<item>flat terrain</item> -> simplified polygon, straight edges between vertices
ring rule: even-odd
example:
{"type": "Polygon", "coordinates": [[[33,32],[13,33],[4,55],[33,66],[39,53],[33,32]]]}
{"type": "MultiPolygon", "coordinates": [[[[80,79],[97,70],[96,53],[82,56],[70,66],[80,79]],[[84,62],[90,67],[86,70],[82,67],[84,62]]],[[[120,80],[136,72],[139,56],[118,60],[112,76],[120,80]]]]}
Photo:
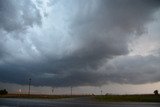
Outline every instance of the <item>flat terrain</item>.
{"type": "Polygon", "coordinates": [[[50,95],[36,94],[30,94],[32,95],[24,94],[9,94],[5,95],[0,95],[0,98],[22,98],[35,99],[54,99],[67,98],[81,97],[83,96],[81,95],[72,95],[74,96],[66,95],[50,95]]]}
{"type": "Polygon", "coordinates": [[[106,95],[104,96],[95,96],[94,99],[98,101],[107,102],[160,102],[160,95],[155,96],[157,95],[106,95]]]}
{"type": "Polygon", "coordinates": [[[42,95],[34,94],[30,95],[26,94],[8,94],[6,95],[0,95],[0,98],[21,98],[25,99],[23,98],[30,99],[60,99],[64,98],[62,99],[67,98],[88,98],[93,101],[102,102],[160,102],[160,95],[156,96],[157,95],[71,95],[73,96],[69,95],[42,95]]]}
{"type": "Polygon", "coordinates": [[[72,98],[56,99],[34,99],[18,98],[0,98],[0,107],[160,107],[160,103],[146,103],[138,102],[140,103],[130,102],[109,102],[105,103],[93,101],[89,100],[91,99],[87,97],[81,97],[79,98],[72,98]]]}

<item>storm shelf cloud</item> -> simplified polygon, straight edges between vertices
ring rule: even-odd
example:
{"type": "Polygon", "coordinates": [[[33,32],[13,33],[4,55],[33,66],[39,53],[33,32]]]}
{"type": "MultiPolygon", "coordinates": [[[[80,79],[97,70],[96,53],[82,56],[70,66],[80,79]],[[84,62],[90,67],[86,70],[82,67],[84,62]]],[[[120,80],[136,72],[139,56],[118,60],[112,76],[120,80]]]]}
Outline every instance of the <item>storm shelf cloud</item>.
{"type": "Polygon", "coordinates": [[[131,84],[140,84],[160,81],[160,34],[159,30],[160,26],[160,0],[0,0],[0,82],[7,83],[14,83],[24,85],[28,84],[28,79],[32,77],[32,85],[37,86],[55,86],[59,87],[78,86],[98,86],[110,83],[131,84]]]}

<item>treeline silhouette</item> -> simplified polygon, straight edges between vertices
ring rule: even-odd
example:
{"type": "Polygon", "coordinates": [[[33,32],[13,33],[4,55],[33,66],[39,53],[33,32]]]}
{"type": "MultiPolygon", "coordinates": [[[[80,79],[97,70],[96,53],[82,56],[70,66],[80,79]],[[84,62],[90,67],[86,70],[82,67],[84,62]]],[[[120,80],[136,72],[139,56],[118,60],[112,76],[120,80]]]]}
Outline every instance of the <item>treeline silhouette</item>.
{"type": "Polygon", "coordinates": [[[1,90],[0,91],[0,95],[4,95],[8,94],[7,90],[5,89],[1,90]]]}

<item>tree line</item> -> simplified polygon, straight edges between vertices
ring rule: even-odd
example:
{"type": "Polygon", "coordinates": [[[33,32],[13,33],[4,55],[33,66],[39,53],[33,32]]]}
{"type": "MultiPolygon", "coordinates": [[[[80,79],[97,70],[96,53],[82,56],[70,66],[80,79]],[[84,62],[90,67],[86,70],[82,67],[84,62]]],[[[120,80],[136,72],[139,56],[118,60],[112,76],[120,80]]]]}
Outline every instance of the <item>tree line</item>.
{"type": "Polygon", "coordinates": [[[4,95],[8,94],[7,90],[5,89],[1,90],[0,91],[0,95],[4,95]]]}

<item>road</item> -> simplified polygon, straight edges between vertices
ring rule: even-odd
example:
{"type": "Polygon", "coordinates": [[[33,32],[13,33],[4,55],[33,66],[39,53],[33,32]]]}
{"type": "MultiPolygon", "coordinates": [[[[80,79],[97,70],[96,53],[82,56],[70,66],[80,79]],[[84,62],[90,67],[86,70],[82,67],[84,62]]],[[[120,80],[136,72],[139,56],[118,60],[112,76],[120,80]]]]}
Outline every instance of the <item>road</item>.
{"type": "Polygon", "coordinates": [[[55,99],[57,100],[49,99],[51,100],[47,99],[21,99],[13,98],[15,99],[11,98],[0,98],[0,107],[160,107],[160,103],[127,103],[129,102],[123,103],[106,103],[94,102],[90,100],[88,99],[90,98],[76,98],[60,99],[55,99]]]}

